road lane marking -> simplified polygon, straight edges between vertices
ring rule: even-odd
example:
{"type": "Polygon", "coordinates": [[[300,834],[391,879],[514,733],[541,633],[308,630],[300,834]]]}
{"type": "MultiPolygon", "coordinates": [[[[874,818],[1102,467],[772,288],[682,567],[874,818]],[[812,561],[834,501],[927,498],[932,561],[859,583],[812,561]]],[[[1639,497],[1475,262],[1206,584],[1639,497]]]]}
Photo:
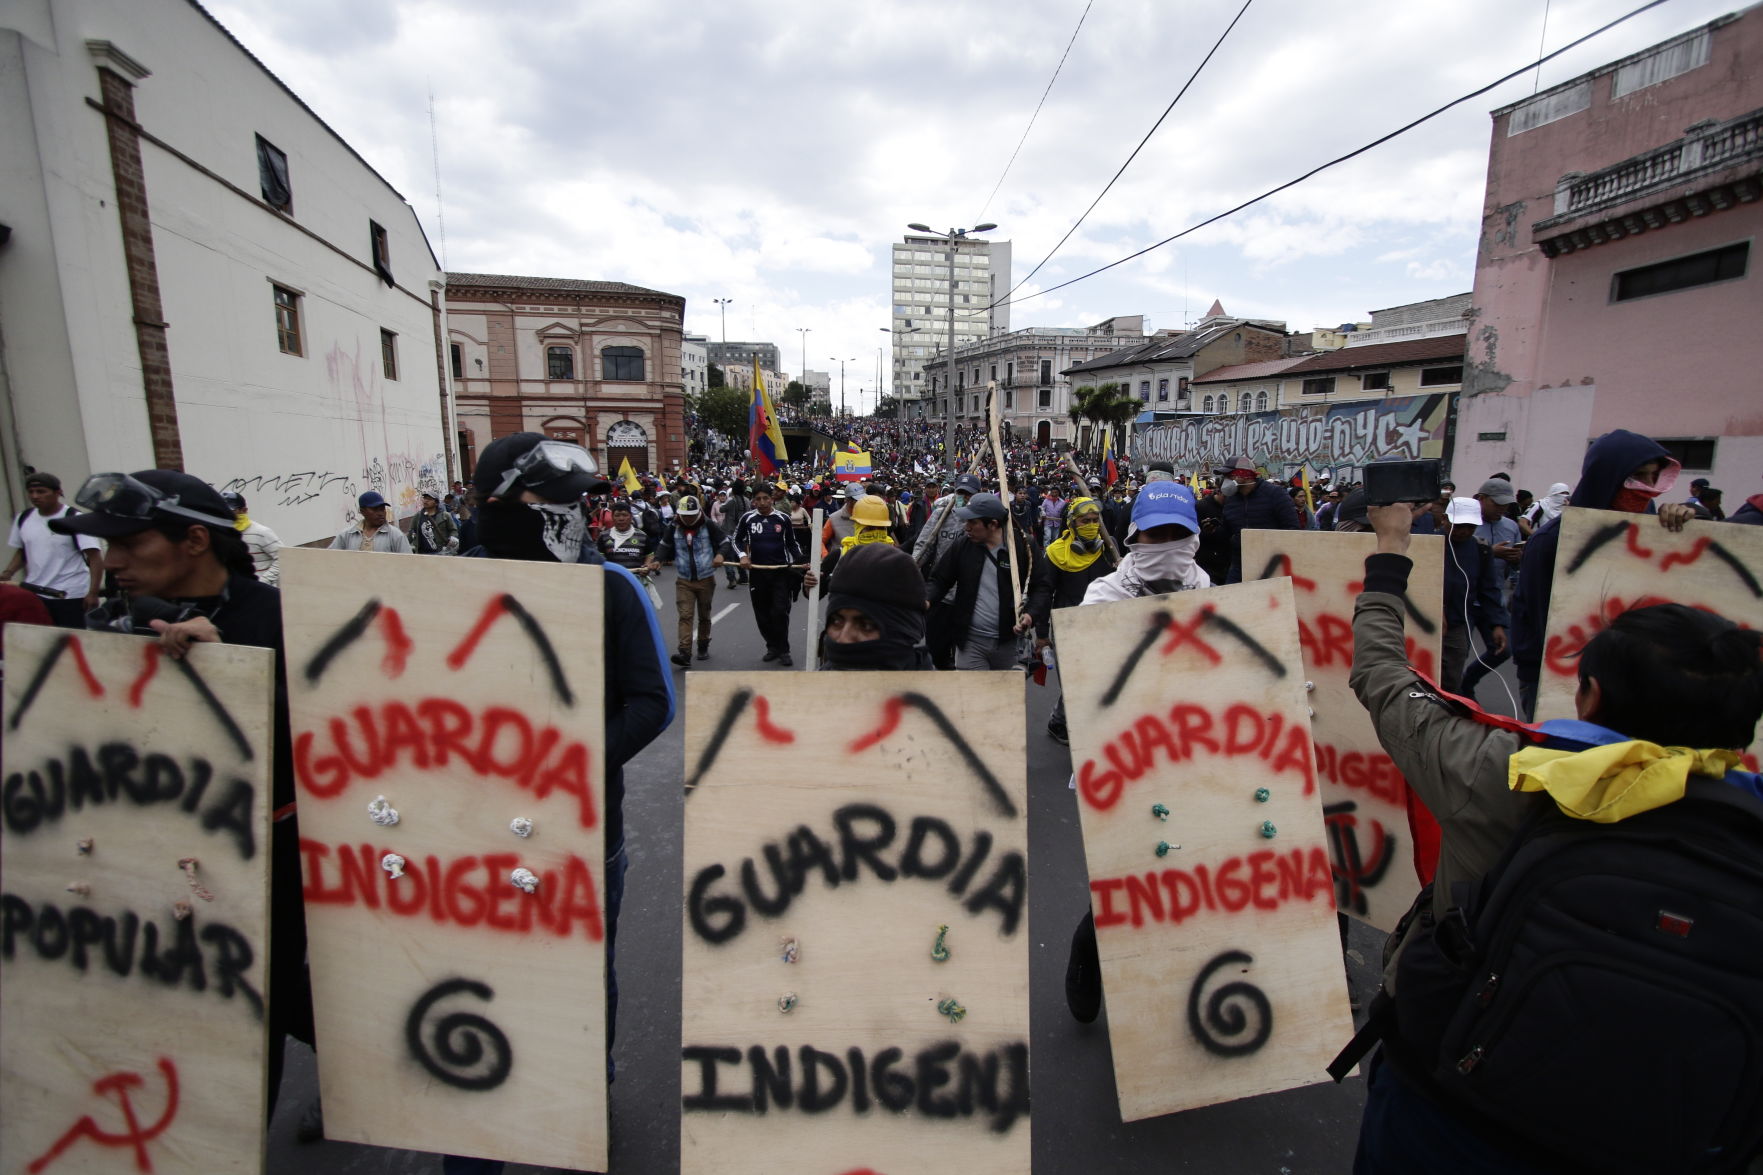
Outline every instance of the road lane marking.
{"type": "Polygon", "coordinates": [[[713,624],[718,622],[730,613],[741,606],[739,601],[729,604],[714,614],[711,619],[711,623],[713,624]]]}

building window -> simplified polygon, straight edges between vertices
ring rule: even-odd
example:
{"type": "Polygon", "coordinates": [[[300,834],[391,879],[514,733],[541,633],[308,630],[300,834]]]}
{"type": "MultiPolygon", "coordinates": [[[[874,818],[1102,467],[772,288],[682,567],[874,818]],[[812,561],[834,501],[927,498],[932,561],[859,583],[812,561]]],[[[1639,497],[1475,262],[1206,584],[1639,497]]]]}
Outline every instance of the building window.
{"type": "Polygon", "coordinates": [[[1040,361],[1039,378],[1039,383],[1043,385],[1050,385],[1052,381],[1052,361],[1044,359],[1040,361]]]}
{"type": "Polygon", "coordinates": [[[644,381],[644,353],[640,347],[607,347],[602,349],[603,369],[603,380],[644,381]]]}
{"type": "Polygon", "coordinates": [[[1705,472],[1712,470],[1715,460],[1716,439],[1712,438],[1662,438],[1655,438],[1686,470],[1705,472]]]}
{"type": "MultiPolygon", "coordinates": [[[[548,346],[546,350],[547,364],[547,378],[551,380],[570,380],[574,379],[573,364],[573,350],[568,346],[548,346]]],[[[607,378],[612,378],[609,374],[607,378]]]]}
{"type": "Polygon", "coordinates": [[[1212,395],[1207,395],[1203,398],[1202,405],[1202,411],[1208,414],[1212,413],[1214,409],[1214,401],[1212,395]]]}
{"type": "Polygon", "coordinates": [[[395,285],[391,269],[388,234],[384,227],[370,220],[370,246],[375,270],[384,282],[389,286],[395,285]]]}
{"type": "Polygon", "coordinates": [[[1150,380],[1140,380],[1139,389],[1139,397],[1142,402],[1149,402],[1151,397],[1151,387],[1150,380]]]}
{"type": "Polygon", "coordinates": [[[1004,409],[1009,410],[1014,408],[1014,399],[1013,390],[1006,387],[1003,404],[1004,409]]]}
{"type": "Polygon", "coordinates": [[[274,209],[292,215],[291,189],[286,155],[260,135],[255,137],[262,199],[274,209]]]}
{"type": "Polygon", "coordinates": [[[1166,377],[1158,379],[1157,398],[1159,402],[1166,402],[1169,398],[1169,381],[1166,377]]]}
{"type": "Polygon", "coordinates": [[[1390,372],[1377,372],[1364,374],[1361,378],[1363,390],[1388,390],[1390,386],[1390,372]]]}
{"type": "Polygon", "coordinates": [[[1327,395],[1332,393],[1335,381],[1333,377],[1319,377],[1302,380],[1302,395],[1327,395]]]}
{"type": "Polygon", "coordinates": [[[1044,409],[1050,409],[1052,402],[1052,391],[1050,387],[1043,387],[1038,390],[1037,403],[1039,408],[1044,409]]]}
{"type": "Polygon", "coordinates": [[[1268,407],[1268,394],[1265,389],[1257,393],[1256,400],[1256,411],[1265,411],[1268,407]]]}
{"type": "Polygon", "coordinates": [[[996,383],[997,377],[997,365],[994,363],[989,366],[989,380],[996,383]]]}
{"type": "Polygon", "coordinates": [[[1423,387],[1450,385],[1458,385],[1462,383],[1463,368],[1461,364],[1448,366],[1422,369],[1420,373],[1419,384],[1423,387]]]}
{"type": "Polygon", "coordinates": [[[396,342],[397,338],[396,333],[382,328],[380,336],[383,374],[387,380],[395,380],[399,379],[396,342]]]}
{"type": "Polygon", "coordinates": [[[1619,302],[1745,277],[1748,266],[1749,241],[1616,273],[1613,278],[1611,301],[1619,302]]]}
{"type": "Polygon", "coordinates": [[[1006,368],[1005,383],[1008,385],[1014,382],[1014,362],[1006,362],[1006,368]]]}
{"type": "Polygon", "coordinates": [[[457,343],[450,343],[449,347],[451,374],[454,379],[459,379],[463,377],[463,362],[461,345],[457,343]]]}
{"type": "Polygon", "coordinates": [[[301,295],[290,289],[277,285],[272,287],[274,296],[275,318],[279,348],[284,353],[298,356],[303,354],[301,314],[301,295]]]}
{"type": "Polygon", "coordinates": [[[1179,377],[1178,382],[1178,393],[1184,393],[1188,392],[1190,385],[1190,381],[1189,377],[1179,377]]]}

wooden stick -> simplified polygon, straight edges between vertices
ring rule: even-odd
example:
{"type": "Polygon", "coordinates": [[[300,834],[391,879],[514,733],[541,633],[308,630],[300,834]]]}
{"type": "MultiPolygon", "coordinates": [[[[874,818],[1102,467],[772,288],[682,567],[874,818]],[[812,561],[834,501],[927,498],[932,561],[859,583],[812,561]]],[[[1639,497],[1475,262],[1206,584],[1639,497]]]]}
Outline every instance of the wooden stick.
{"type": "MultiPolygon", "coordinates": [[[[821,589],[819,584],[808,589],[806,636],[804,648],[804,671],[813,672],[818,670],[818,641],[820,634],[821,589]]],[[[818,506],[812,512],[811,535],[818,550],[818,537],[823,523],[824,509],[818,506]]]]}
{"type": "MultiPolygon", "coordinates": [[[[1008,492],[1008,479],[999,438],[1000,418],[1000,403],[996,394],[997,386],[995,380],[988,383],[988,401],[989,441],[994,461],[999,488],[1000,502],[1004,501],[1003,494],[1008,492]]],[[[1023,613],[1022,585],[1019,576],[1014,528],[1011,524],[1012,516],[1006,504],[1005,534],[1014,606],[1012,626],[1023,613]]]]}
{"type": "MultiPolygon", "coordinates": [[[[1077,465],[1069,449],[1063,455],[1064,461],[1087,491],[1090,483],[1077,465]]],[[[1116,565],[1121,561],[1121,554],[1112,535],[1104,524],[1100,529],[1116,565]]],[[[1098,498],[1098,507],[1101,504],[1098,498]]]]}

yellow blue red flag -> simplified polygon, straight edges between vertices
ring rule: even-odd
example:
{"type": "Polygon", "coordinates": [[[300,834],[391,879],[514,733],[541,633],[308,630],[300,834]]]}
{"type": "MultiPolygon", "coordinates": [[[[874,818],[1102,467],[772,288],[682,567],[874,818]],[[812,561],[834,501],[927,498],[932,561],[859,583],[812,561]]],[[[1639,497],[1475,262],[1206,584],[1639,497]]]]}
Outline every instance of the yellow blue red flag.
{"type": "Polygon", "coordinates": [[[1101,464],[1105,487],[1112,487],[1118,479],[1119,475],[1117,464],[1113,454],[1111,442],[1111,429],[1104,433],[1104,440],[1101,464]]]}
{"type": "Polygon", "coordinates": [[[861,481],[872,475],[871,457],[867,451],[835,453],[833,468],[835,477],[842,481],[861,481]]]}
{"type": "Polygon", "coordinates": [[[775,475],[788,458],[785,442],[756,357],[754,361],[752,389],[749,407],[749,443],[751,454],[761,473],[767,476],[775,475]]]}

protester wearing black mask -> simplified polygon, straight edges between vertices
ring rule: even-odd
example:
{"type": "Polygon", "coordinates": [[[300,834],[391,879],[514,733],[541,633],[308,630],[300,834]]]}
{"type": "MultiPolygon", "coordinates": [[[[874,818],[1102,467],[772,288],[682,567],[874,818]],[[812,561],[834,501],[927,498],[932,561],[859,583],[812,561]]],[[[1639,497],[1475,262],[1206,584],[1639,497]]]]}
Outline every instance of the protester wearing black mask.
{"type": "Polygon", "coordinates": [[[925,584],[912,557],[899,547],[879,543],[854,546],[842,557],[831,578],[827,599],[828,614],[822,651],[825,668],[837,670],[926,670],[934,668],[924,642],[927,604],[925,584]]]}

